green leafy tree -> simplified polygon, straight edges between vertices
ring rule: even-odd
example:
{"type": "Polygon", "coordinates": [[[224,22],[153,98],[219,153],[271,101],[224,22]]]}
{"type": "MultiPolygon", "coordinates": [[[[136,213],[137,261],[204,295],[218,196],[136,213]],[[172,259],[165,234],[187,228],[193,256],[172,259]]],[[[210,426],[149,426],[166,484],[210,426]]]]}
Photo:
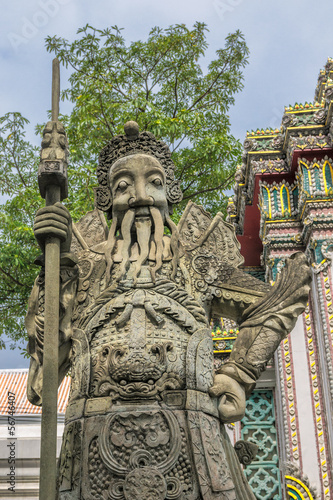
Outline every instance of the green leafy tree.
{"type": "MultiPolygon", "coordinates": [[[[175,219],[190,198],[214,213],[224,208],[226,201],[225,191],[231,187],[236,164],[240,161],[241,149],[240,142],[231,135],[228,110],[234,102],[235,94],[243,88],[242,71],[248,60],[248,50],[242,34],[238,31],[227,36],[224,48],[217,50],[215,59],[204,70],[207,28],[204,23],[196,23],[192,30],[183,25],[176,25],[164,30],[155,26],[146,40],[127,44],[120,29],[113,27],[103,30],[95,29],[88,25],[78,31],[79,37],[73,43],[55,36],[46,38],[47,50],[55,54],[63,64],[73,70],[69,80],[69,87],[62,92],[62,99],[70,101],[74,105],[71,115],[60,117],[65,125],[70,145],[69,196],[66,203],[75,221],[94,206],[93,188],[96,184],[95,172],[99,152],[113,136],[123,132],[123,124],[129,120],[137,121],[141,129],[150,131],[169,145],[176,168],[176,178],[181,180],[184,200],[176,210],[175,219]]],[[[0,335],[6,333],[15,341],[24,335],[23,321],[28,296],[38,269],[32,264],[39,251],[32,232],[34,214],[43,202],[38,193],[37,179],[38,151],[25,140],[24,127],[27,121],[18,113],[10,113],[0,119],[0,161],[1,175],[0,194],[9,197],[0,207],[1,228],[0,287],[0,335]]],[[[43,126],[35,128],[40,133],[43,126]]]]}
{"type": "Polygon", "coordinates": [[[37,268],[33,263],[38,251],[32,228],[35,213],[42,203],[39,193],[37,179],[38,155],[38,149],[30,144],[25,138],[24,128],[28,121],[18,113],[9,113],[0,118],[0,193],[6,200],[0,207],[0,243],[1,247],[0,256],[0,348],[4,348],[3,334],[7,334],[14,344],[24,336],[24,326],[23,321],[31,288],[36,275],[37,268]]]}

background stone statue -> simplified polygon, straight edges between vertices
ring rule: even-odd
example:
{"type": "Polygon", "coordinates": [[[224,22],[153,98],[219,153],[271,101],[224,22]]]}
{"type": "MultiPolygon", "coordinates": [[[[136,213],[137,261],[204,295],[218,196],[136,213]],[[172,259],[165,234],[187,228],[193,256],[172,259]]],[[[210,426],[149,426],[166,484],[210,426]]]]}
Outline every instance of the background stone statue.
{"type": "MultiPolygon", "coordinates": [[[[214,219],[201,207],[189,202],[177,227],[171,219],[172,205],[181,200],[181,191],[174,177],[174,167],[168,147],[147,131],[140,134],[136,122],[127,122],[124,135],[116,137],[102,150],[97,170],[96,209],[73,226],[69,213],[60,203],[37,211],[34,233],[42,249],[46,236],[58,236],[62,239],[59,351],[59,383],[70,369],[72,380],[58,476],[59,499],[149,500],[254,499],[222,423],[240,420],[245,412],[245,400],[283,337],[289,333],[306,304],[309,290],[309,269],[303,254],[293,254],[273,288],[237,269],[243,262],[233,228],[218,214],[214,219]],[[240,323],[240,332],[229,361],[214,375],[210,321],[223,315],[240,323]],[[102,210],[113,220],[109,231],[102,210]]],[[[42,405],[43,347],[43,267],[32,292],[27,318],[31,361],[28,385],[28,400],[37,405],[42,405]]]]}

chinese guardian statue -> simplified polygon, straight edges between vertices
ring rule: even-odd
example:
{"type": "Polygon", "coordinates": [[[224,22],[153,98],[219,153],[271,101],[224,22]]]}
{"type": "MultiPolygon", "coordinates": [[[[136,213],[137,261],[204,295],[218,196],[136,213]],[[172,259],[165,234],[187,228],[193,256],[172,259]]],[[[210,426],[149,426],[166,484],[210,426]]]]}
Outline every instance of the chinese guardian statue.
{"type": "MultiPolygon", "coordinates": [[[[240,420],[244,415],[246,399],[281,341],[291,330],[307,302],[310,281],[308,264],[303,254],[295,254],[290,258],[274,286],[270,287],[239,269],[243,262],[233,228],[218,213],[214,219],[200,206],[189,202],[177,227],[170,217],[173,205],[181,200],[182,194],[174,175],[174,167],[168,146],[148,132],[140,132],[135,121],[125,124],[125,134],[113,138],[101,152],[97,170],[96,209],[73,225],[68,210],[59,203],[38,210],[35,223],[35,236],[41,247],[48,235],[61,237],[59,364],[59,383],[69,371],[72,380],[58,471],[59,500],[254,500],[240,465],[223,424],[240,420]],[[210,321],[221,316],[237,321],[240,331],[229,361],[214,373],[210,321]],[[103,211],[111,221],[109,229],[103,211]]],[[[43,265],[30,299],[27,322],[31,360],[28,385],[28,397],[33,404],[42,405],[44,302],[44,274],[43,265]]]]}

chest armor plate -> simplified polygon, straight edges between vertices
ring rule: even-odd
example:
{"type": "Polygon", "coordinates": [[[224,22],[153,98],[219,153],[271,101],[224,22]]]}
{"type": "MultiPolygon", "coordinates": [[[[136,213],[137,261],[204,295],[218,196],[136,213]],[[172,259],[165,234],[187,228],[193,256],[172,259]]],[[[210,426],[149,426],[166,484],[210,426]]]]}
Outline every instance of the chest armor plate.
{"type": "Polygon", "coordinates": [[[162,293],[170,290],[168,286],[155,289],[132,289],[113,298],[104,304],[88,323],[85,329],[90,344],[91,368],[89,397],[108,396],[124,399],[142,398],[155,399],[162,391],[172,389],[182,389],[186,387],[186,354],[190,338],[201,327],[200,306],[184,292],[173,287],[173,295],[162,293]],[[185,299],[192,304],[192,311],[188,309],[188,305],[180,302],[185,299]]]}

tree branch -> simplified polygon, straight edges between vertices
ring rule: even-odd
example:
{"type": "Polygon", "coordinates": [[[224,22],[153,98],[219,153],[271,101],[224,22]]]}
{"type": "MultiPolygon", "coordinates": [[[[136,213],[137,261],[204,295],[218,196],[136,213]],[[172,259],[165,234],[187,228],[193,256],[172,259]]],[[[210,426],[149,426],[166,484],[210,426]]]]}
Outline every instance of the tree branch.
{"type": "Polygon", "coordinates": [[[105,113],[103,104],[102,99],[102,97],[100,93],[98,93],[98,96],[100,103],[102,115],[104,119],[105,124],[109,131],[112,138],[114,135],[114,131],[112,131],[108,121],[105,113]]]}
{"type": "Polygon", "coordinates": [[[197,98],[194,102],[188,109],[189,112],[198,102],[199,102],[207,95],[208,95],[214,86],[215,84],[223,73],[227,65],[227,62],[226,62],[223,67],[206,91],[197,98]]]}
{"type": "Polygon", "coordinates": [[[1,272],[9,278],[15,283],[20,286],[22,286],[26,288],[31,288],[26,285],[15,279],[11,274],[7,272],[2,268],[0,266],[0,272],[1,272]]]}
{"type": "Polygon", "coordinates": [[[120,54],[118,54],[118,56],[121,62],[131,71],[136,74],[143,80],[144,80],[144,76],[138,71],[134,69],[134,67],[129,64],[122,58],[120,54]]]}
{"type": "Polygon", "coordinates": [[[175,102],[175,107],[173,112],[173,116],[171,117],[175,118],[177,112],[178,106],[178,95],[177,93],[178,77],[176,73],[175,78],[174,88],[175,102]]]}
{"type": "Polygon", "coordinates": [[[197,163],[197,162],[201,161],[204,157],[199,157],[191,163],[187,164],[188,163],[185,163],[181,172],[178,178],[179,181],[181,181],[183,175],[186,169],[191,167],[197,163]]]}
{"type": "Polygon", "coordinates": [[[185,197],[183,197],[183,201],[190,198],[200,195],[204,193],[210,192],[216,190],[229,187],[226,184],[233,178],[234,174],[233,172],[223,183],[219,185],[212,188],[209,188],[198,191],[189,195],[185,197]]]}
{"type": "Polygon", "coordinates": [[[170,152],[172,153],[176,151],[176,150],[181,144],[185,139],[188,136],[185,134],[184,133],[182,139],[178,142],[177,146],[173,147],[172,151],[170,152]]]}
{"type": "Polygon", "coordinates": [[[16,133],[17,135],[17,130],[14,130],[13,132],[14,136],[13,147],[11,151],[10,149],[10,153],[13,159],[13,164],[16,169],[21,180],[21,181],[25,187],[27,187],[26,183],[21,172],[16,159],[15,154],[17,144],[16,143],[17,138],[16,133]]]}
{"type": "MultiPolygon", "coordinates": [[[[77,72],[89,77],[96,81],[99,81],[99,78],[94,76],[93,74],[89,74],[81,69],[76,67],[72,62],[68,60],[68,64],[77,72]]],[[[114,89],[122,95],[127,100],[129,100],[127,95],[119,88],[114,85],[114,83],[112,83],[114,89]]],[[[109,81],[102,76],[100,74],[100,78],[107,84],[109,84],[109,81]]],[[[108,64],[107,66],[111,73],[112,72],[108,64]]]]}

